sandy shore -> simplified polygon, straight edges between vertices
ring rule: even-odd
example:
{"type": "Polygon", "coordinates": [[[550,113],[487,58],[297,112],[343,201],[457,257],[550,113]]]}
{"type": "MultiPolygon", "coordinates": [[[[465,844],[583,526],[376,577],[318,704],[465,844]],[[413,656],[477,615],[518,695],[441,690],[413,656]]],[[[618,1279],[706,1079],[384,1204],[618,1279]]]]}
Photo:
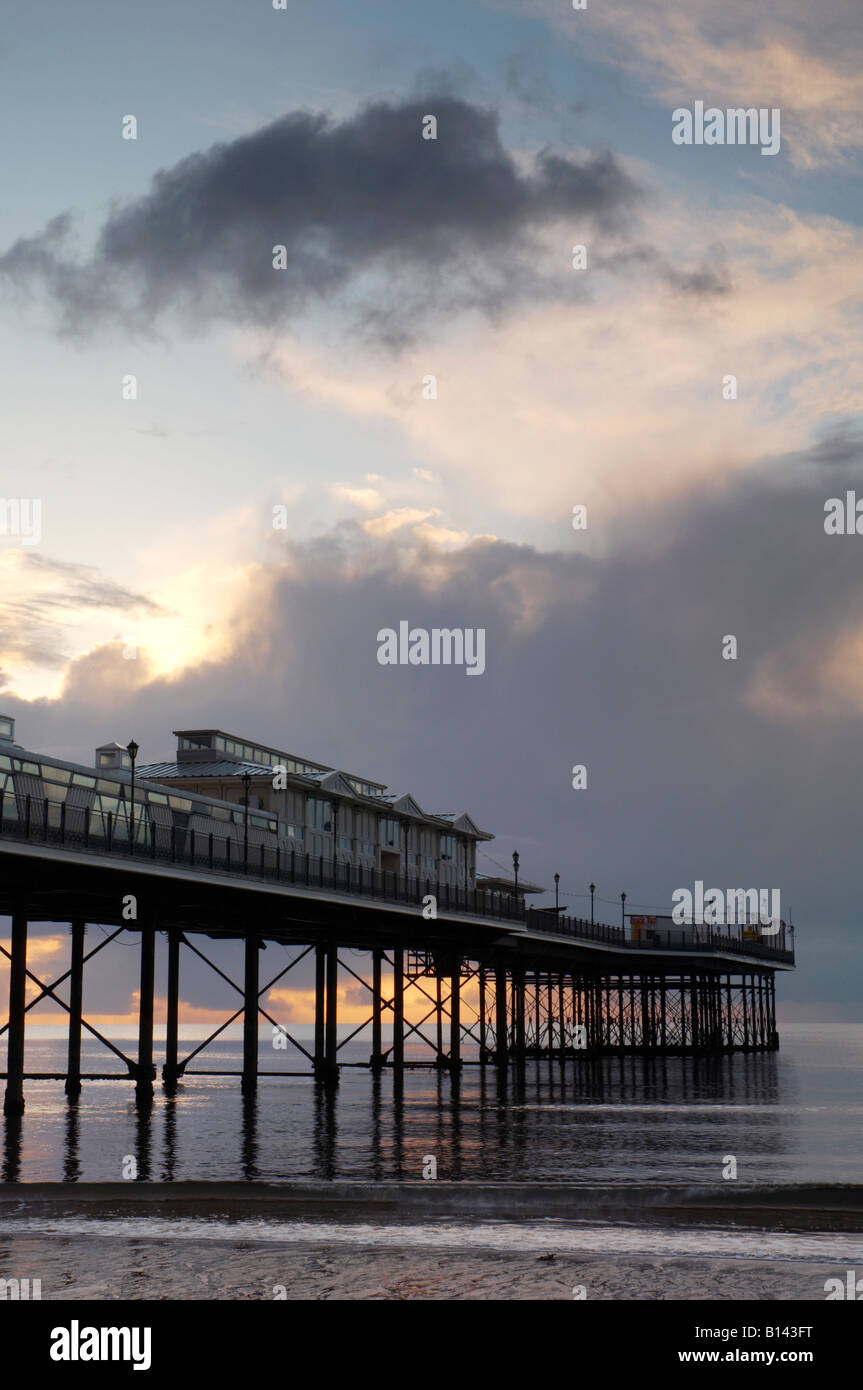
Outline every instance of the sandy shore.
{"type": "Polygon", "coordinates": [[[739,1189],[733,1196],[727,1189],[577,1188],[483,1184],[346,1185],[132,1184],[8,1185],[0,1188],[0,1278],[40,1278],[43,1300],[448,1300],[574,1300],[631,1301],[824,1301],[826,1280],[863,1265],[863,1206],[860,1188],[739,1189]]]}
{"type": "Polygon", "coordinates": [[[271,1300],[278,1294],[289,1300],[573,1300],[574,1290],[583,1286],[587,1300],[695,1300],[824,1301],[824,1281],[837,1273],[837,1264],[693,1257],[661,1258],[558,1255],[551,1259],[534,1255],[472,1251],[466,1254],[410,1249],[331,1249],[309,1245],[281,1249],[257,1243],[242,1245],[213,1242],[143,1240],[34,1237],[22,1234],[11,1239],[0,1236],[0,1263],[4,1271],[41,1277],[43,1299],[271,1300]]]}

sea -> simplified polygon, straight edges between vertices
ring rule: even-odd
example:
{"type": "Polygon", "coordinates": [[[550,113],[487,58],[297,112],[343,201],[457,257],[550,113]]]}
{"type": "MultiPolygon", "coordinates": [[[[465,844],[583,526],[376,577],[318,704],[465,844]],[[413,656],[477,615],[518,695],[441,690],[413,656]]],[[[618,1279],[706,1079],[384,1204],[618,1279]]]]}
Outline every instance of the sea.
{"type": "MultiPolygon", "coordinates": [[[[157,1083],[151,1109],[138,1108],[122,1063],[90,1038],[82,1046],[83,1071],[117,1071],[118,1080],[85,1081],[77,1105],[67,1103],[61,1080],[27,1080],[22,1120],[0,1124],[0,1181],[7,1182],[230,1181],[276,1184],[330,1181],[375,1182],[436,1178],[450,1182],[657,1185],[717,1184],[733,1173],[738,1183],[765,1188],[790,1184],[863,1184],[863,1024],[806,1024],[783,1027],[780,1052],[706,1059],[674,1058],[535,1061],[500,1077],[493,1066],[480,1067],[468,1049],[457,1087],[447,1073],[409,1065],[423,1054],[408,1049],[403,1094],[395,1094],[391,1073],[375,1079],[361,1064],[369,1059],[369,1041],[342,1033],[340,1084],[331,1090],[318,1086],[309,1075],[262,1075],[255,1098],[244,1098],[240,1092],[241,1039],[223,1035],[198,1055],[190,1067],[207,1074],[188,1075],[172,1098],[157,1083]]],[[[61,1037],[40,1037],[36,1027],[27,1036],[26,1069],[44,1072],[63,1071],[66,1045],[61,1037]]],[[[308,1069],[302,1051],[276,1051],[262,1031],[259,1066],[272,1072],[308,1069]]],[[[134,1044],[111,1036],[128,1055],[134,1044]]],[[[198,1044],[188,1035],[182,1045],[189,1053],[198,1044]]]]}

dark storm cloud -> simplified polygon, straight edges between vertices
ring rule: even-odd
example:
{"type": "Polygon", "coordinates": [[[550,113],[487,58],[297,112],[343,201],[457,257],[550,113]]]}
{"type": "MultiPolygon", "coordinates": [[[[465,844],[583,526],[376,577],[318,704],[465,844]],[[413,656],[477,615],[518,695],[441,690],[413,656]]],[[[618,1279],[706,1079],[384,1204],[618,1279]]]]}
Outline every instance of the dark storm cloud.
{"type": "Polygon", "coordinates": [[[229,656],[172,677],[123,686],[133,665],[109,648],[75,662],[63,699],[25,704],[4,698],[24,744],[84,759],[104,740],[137,738],[148,761],[171,755],[173,727],[216,725],[408,790],[430,811],[468,811],[498,837],[480,862],[489,872],[519,849],[524,874],[544,885],[559,870],[566,901],[577,910],[592,879],[606,901],[627,890],[630,905],[669,910],[672,892],[700,878],[722,886],[780,888],[783,904],[801,924],[801,970],[783,989],[783,998],[851,1000],[859,949],[859,703],[821,698],[831,645],[863,609],[859,538],[829,538],[823,531],[824,487],[811,480],[779,492],[771,481],[707,499],[670,524],[655,547],[636,541],[605,560],[488,541],[442,555],[405,544],[375,541],[350,526],[310,544],[289,546],[285,565],[277,541],[229,656]],[[456,669],[379,666],[376,632],[405,618],[418,627],[485,627],[486,674],[472,680],[456,669]],[[791,721],[750,700],[753,680],[766,660],[781,695],[794,694],[803,714],[791,721]],[[588,767],[588,791],[571,790],[571,767],[588,767]],[[721,659],[726,633],[739,640],[738,661],[721,659]]]}
{"type": "MultiPolygon", "coordinates": [[[[169,308],[193,316],[273,326],[316,304],[353,296],[360,319],[369,298],[387,325],[383,336],[398,336],[419,314],[478,305],[493,312],[541,289],[534,256],[534,233],[557,218],[622,232],[639,195],[635,185],[610,152],[575,160],[544,150],[524,169],[502,144],[495,114],[447,94],[397,104],[377,103],[340,122],[304,111],[290,113],[255,133],[190,156],[155,176],[149,193],[109,213],[90,261],[74,261],[64,251],[70,224],[64,214],[37,236],[20,239],[0,259],[0,273],[15,286],[43,288],[59,307],[66,329],[84,329],[101,316],[122,315],[126,324],[143,326],[169,308]],[[423,116],[437,116],[438,139],[421,138],[423,116]],[[287,268],[274,271],[272,247],[287,247],[287,268]]],[[[562,293],[574,293],[575,277],[567,277],[562,293]]]]}

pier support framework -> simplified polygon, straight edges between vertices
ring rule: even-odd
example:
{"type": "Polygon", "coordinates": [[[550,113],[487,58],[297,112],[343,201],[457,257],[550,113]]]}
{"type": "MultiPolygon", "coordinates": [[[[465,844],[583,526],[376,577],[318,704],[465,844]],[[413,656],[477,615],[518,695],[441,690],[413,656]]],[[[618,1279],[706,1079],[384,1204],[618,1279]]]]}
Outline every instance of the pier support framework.
{"type": "Polygon", "coordinates": [[[170,1094],[186,1076],[238,1074],[244,1095],[254,1093],[262,1076],[310,1075],[323,1085],[336,1086],[343,1066],[368,1066],[374,1074],[390,1070],[400,1085],[406,1068],[427,1065],[448,1071],[456,1083],[464,1064],[519,1066],[532,1057],[563,1061],[625,1055],[704,1055],[777,1050],[774,969],[760,964],[732,970],[717,963],[695,961],[691,968],[650,958],[638,972],[574,968],[490,948],[466,954],[449,943],[438,948],[415,950],[402,945],[345,948],[332,936],[319,936],[312,945],[288,944],[297,953],[273,978],[261,982],[262,933],[251,930],[243,934],[243,982],[238,984],[197,945],[193,930],[147,920],[114,930],[86,953],[86,924],[80,916],[71,921],[71,965],[57,980],[46,984],[27,968],[28,920],[24,911],[13,911],[10,949],[0,946],[9,963],[9,1015],[0,1032],[8,1034],[4,1113],[15,1116],[24,1110],[24,1080],[31,1078],[64,1080],[67,1097],[74,1103],[84,1080],[122,1077],[123,1073],[81,1072],[82,1029],[123,1062],[140,1104],[150,1104],[153,1094],[156,937],[167,934],[166,1036],[162,1082],[170,1094]],[[140,939],[137,1055],[131,1058],[87,1021],[83,1011],[85,963],[119,936],[134,932],[140,939]],[[239,995],[237,1008],[209,1037],[181,1058],[179,1044],[182,951],[191,951],[239,995]],[[36,1073],[25,1071],[25,1015],[44,997],[60,1005],[70,1018],[66,1073],[36,1073]],[[315,1019],[312,1051],[263,1006],[269,991],[311,954],[314,962],[315,1019]],[[242,1066],[238,1073],[193,1070],[191,1064],[218,1036],[242,1017],[242,1066]],[[346,986],[368,1002],[368,1014],[346,1031],[339,1026],[340,991],[346,986]],[[271,1024],[272,1049],[299,1061],[300,1071],[262,1065],[261,1019],[271,1024]],[[346,1047],[361,1033],[372,1041],[368,1062],[347,1061],[346,1047]],[[56,990],[68,980],[68,1003],[56,990]],[[28,980],[37,991],[27,1000],[28,980]]]}

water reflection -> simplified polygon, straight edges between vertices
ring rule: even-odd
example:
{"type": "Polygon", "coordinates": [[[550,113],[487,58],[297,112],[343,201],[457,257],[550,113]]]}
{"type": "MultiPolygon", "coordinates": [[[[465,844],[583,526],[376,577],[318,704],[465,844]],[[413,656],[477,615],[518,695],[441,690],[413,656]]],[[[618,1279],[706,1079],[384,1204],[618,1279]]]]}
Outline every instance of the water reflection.
{"type": "Polygon", "coordinates": [[[10,1115],[3,1118],[3,1160],[1,1169],[3,1182],[16,1182],[20,1180],[21,1174],[21,1162],[23,1115],[10,1115]]]}
{"type": "MultiPolygon", "coordinates": [[[[407,1068],[401,1089],[391,1071],[378,1075],[344,1066],[339,1087],[318,1086],[311,1078],[280,1078],[261,1086],[256,1096],[243,1097],[234,1077],[216,1075],[183,1083],[174,1097],[159,1094],[152,1110],[133,1105],[128,1082],[85,1084],[78,1106],[65,1104],[61,1083],[31,1083],[24,1117],[6,1117],[2,1129],[2,1181],[117,1181],[119,1160],[134,1153],[138,1179],[281,1181],[316,1180],[392,1181],[421,1179],[426,1156],[434,1156],[441,1181],[696,1182],[720,1180],[723,1155],[736,1154],[743,1181],[859,1181],[861,1104],[856,1086],[863,1050],[863,1029],[858,1048],[841,1067],[827,1044],[817,1057],[809,1045],[796,1057],[783,1054],[701,1058],[617,1056],[599,1060],[533,1060],[504,1070],[467,1061],[456,1086],[447,1070],[407,1068]]],[[[225,1043],[219,1064],[230,1070],[233,1044],[225,1043]]]]}
{"type": "Polygon", "coordinates": [[[241,1095],[241,1171],[244,1180],[250,1182],[260,1180],[261,1174],[258,1165],[258,1093],[249,1092],[241,1095]]]}
{"type": "Polygon", "coordinates": [[[80,1149],[80,1117],[77,1103],[68,1102],[66,1107],[65,1120],[65,1136],[63,1162],[63,1180],[68,1183],[78,1182],[81,1178],[80,1149]]]}

